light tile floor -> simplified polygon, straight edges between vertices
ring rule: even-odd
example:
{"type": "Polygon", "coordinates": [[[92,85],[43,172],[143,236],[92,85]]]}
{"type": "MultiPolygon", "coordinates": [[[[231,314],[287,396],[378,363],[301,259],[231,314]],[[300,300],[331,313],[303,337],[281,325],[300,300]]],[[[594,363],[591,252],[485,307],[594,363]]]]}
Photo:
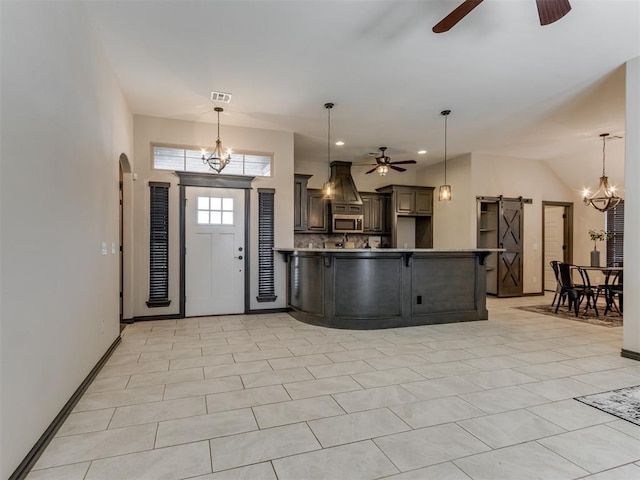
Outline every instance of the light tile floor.
{"type": "Polygon", "coordinates": [[[301,324],[285,313],[210,317],[136,323],[123,330],[121,343],[29,474],[28,480],[83,480],[194,479],[200,480],[415,479],[460,480],[551,479],[640,480],[640,427],[573,400],[575,396],[640,384],[640,363],[620,357],[622,327],[608,328],[517,310],[513,306],[551,301],[547,298],[488,299],[489,321],[370,331],[333,330],[301,324]]]}

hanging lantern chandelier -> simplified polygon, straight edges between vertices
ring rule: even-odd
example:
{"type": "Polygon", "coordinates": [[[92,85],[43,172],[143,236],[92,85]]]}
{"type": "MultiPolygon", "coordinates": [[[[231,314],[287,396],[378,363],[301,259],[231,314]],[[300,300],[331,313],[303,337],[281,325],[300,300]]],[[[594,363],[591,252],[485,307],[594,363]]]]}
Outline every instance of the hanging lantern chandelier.
{"type": "Polygon", "coordinates": [[[606,140],[610,133],[604,133],[599,136],[602,138],[603,145],[602,152],[602,175],[599,180],[599,186],[595,193],[591,195],[589,189],[585,189],[583,193],[583,200],[586,206],[591,206],[602,213],[613,208],[621,202],[622,198],[615,194],[616,188],[615,186],[610,186],[605,171],[605,154],[606,140]]]}
{"type": "Polygon", "coordinates": [[[209,157],[205,157],[203,152],[202,159],[203,163],[208,165],[213,170],[219,174],[227,165],[230,161],[231,154],[231,150],[223,151],[222,143],[220,139],[220,114],[224,109],[220,107],[215,107],[213,110],[217,112],[217,139],[215,143],[215,148],[209,157]]]}
{"type": "Polygon", "coordinates": [[[439,201],[451,201],[451,185],[447,184],[447,125],[447,118],[451,111],[452,110],[444,110],[440,113],[445,118],[444,141],[444,185],[439,186],[439,201]]]}

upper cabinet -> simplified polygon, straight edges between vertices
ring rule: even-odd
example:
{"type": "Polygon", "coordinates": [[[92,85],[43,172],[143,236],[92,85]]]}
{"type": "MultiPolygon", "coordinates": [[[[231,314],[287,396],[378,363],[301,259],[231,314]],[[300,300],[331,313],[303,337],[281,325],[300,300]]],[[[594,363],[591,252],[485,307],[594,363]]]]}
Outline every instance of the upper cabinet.
{"type": "Polygon", "coordinates": [[[433,208],[433,195],[434,187],[428,187],[397,185],[389,185],[377,189],[377,192],[389,195],[390,205],[388,209],[388,228],[391,234],[391,246],[395,248],[433,248],[433,224],[432,220],[433,208]]]}
{"type": "Polygon", "coordinates": [[[408,215],[412,216],[421,215],[432,215],[433,209],[433,193],[434,187],[402,186],[404,185],[390,185],[376,190],[382,193],[388,193],[392,194],[392,202],[395,206],[395,212],[399,215],[408,215]]]}
{"type": "Polygon", "coordinates": [[[323,198],[323,193],[322,189],[309,189],[307,192],[307,231],[315,233],[327,233],[329,229],[328,226],[328,204],[327,200],[323,198]]]}
{"type": "Polygon", "coordinates": [[[307,204],[308,200],[307,195],[307,188],[308,180],[313,175],[298,174],[294,174],[294,231],[299,232],[306,231],[308,227],[307,204]]]}
{"type": "Polygon", "coordinates": [[[363,229],[365,234],[384,234],[390,232],[390,225],[388,211],[390,200],[390,195],[366,192],[362,192],[361,195],[363,203],[363,229]]]}

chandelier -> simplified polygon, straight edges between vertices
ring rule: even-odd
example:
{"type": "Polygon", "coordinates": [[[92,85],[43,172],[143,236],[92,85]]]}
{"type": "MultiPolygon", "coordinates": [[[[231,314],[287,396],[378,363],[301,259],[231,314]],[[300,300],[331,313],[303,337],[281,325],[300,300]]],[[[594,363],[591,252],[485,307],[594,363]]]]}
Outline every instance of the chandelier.
{"type": "Polygon", "coordinates": [[[451,111],[452,110],[442,110],[441,115],[445,117],[444,142],[444,185],[439,186],[439,201],[451,201],[451,185],[447,184],[446,176],[447,170],[447,118],[451,111]]]}
{"type": "Polygon", "coordinates": [[[329,169],[328,178],[324,184],[322,189],[323,193],[323,199],[332,200],[335,198],[335,184],[331,180],[331,169],[330,148],[330,144],[331,122],[330,112],[334,105],[333,103],[329,102],[324,104],[324,108],[327,109],[328,115],[328,124],[327,147],[327,153],[329,169]]]}
{"type": "Polygon", "coordinates": [[[602,175],[599,180],[599,186],[596,192],[592,196],[588,188],[583,191],[583,200],[586,206],[591,206],[602,213],[613,208],[621,202],[622,198],[615,194],[616,186],[610,186],[605,171],[605,152],[606,140],[610,133],[604,133],[600,135],[603,141],[602,168],[602,175]]]}
{"type": "Polygon", "coordinates": [[[217,113],[217,138],[214,150],[208,158],[203,153],[202,158],[203,163],[208,165],[213,170],[219,173],[226,167],[230,160],[231,154],[231,150],[227,150],[224,154],[220,137],[220,113],[224,109],[220,107],[215,107],[214,109],[217,113]]]}

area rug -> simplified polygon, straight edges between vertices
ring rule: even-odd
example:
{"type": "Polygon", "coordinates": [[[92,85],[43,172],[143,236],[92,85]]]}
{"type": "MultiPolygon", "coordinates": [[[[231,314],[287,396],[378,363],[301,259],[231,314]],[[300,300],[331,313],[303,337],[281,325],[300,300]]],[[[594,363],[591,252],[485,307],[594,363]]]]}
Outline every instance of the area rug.
{"type": "Polygon", "coordinates": [[[576,397],[576,400],[640,426],[640,385],[591,395],[576,397]]]}
{"type": "Polygon", "coordinates": [[[512,308],[553,316],[559,318],[567,319],[597,325],[609,327],[620,327],[623,323],[623,317],[616,312],[610,312],[605,316],[601,315],[604,311],[604,306],[598,308],[600,315],[597,317],[591,308],[585,314],[583,305],[579,312],[579,316],[575,317],[573,310],[569,311],[567,306],[561,306],[555,314],[555,306],[552,307],[550,304],[544,304],[542,305],[520,306],[512,308]]]}

